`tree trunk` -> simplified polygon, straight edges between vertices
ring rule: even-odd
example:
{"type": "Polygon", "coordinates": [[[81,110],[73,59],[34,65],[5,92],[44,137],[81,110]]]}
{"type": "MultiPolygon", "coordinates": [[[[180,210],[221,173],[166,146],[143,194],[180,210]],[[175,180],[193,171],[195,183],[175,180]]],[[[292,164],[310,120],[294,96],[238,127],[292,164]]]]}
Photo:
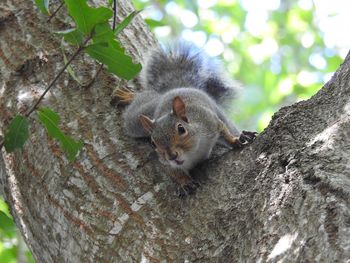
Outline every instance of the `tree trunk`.
{"type": "MultiPolygon", "coordinates": [[[[69,163],[55,141],[49,138],[34,113],[30,118],[30,138],[24,148],[12,154],[6,154],[3,148],[0,158],[0,171],[1,187],[17,224],[37,262],[286,262],[343,262],[350,257],[350,96],[350,55],[332,78],[313,98],[282,109],[276,114],[268,127],[252,145],[241,151],[229,151],[218,148],[209,162],[200,166],[195,172],[201,183],[196,193],[183,199],[176,196],[174,183],[165,174],[164,169],[153,156],[149,143],[128,138],[121,129],[121,110],[111,106],[112,91],[116,85],[126,85],[104,71],[91,88],[81,88],[66,73],[42,102],[60,113],[62,128],[75,138],[81,138],[86,144],[75,162],[69,163]]],[[[39,13],[32,1],[22,0],[2,0],[0,11],[0,133],[4,131],[12,117],[30,106],[63,65],[60,39],[51,32],[69,28],[65,12],[61,11],[49,24],[46,17],[39,13]]],[[[142,61],[142,55],[156,42],[139,16],[120,36],[120,41],[136,61],[142,61]]],[[[86,81],[90,79],[97,66],[85,56],[80,56],[73,64],[76,73],[86,81]]],[[[128,0],[119,1],[118,15],[119,21],[134,9],[128,0]]]]}

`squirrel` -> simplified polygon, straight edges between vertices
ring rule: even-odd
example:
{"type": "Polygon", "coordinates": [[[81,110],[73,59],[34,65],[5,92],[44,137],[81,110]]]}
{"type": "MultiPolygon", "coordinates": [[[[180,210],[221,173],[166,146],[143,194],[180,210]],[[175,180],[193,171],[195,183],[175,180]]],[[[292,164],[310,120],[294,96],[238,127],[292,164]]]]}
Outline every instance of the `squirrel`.
{"type": "Polygon", "coordinates": [[[166,48],[152,50],[145,60],[145,64],[138,78],[144,91],[136,93],[127,88],[117,90],[116,95],[120,102],[129,104],[123,114],[123,125],[126,134],[134,138],[142,138],[147,137],[151,139],[151,144],[157,153],[160,162],[170,167],[171,175],[182,188],[191,183],[190,170],[199,163],[209,158],[213,148],[218,143],[236,147],[240,147],[253,141],[258,133],[245,131],[241,133],[227,117],[222,108],[225,102],[234,95],[235,87],[232,81],[224,75],[219,62],[215,59],[211,58],[193,44],[185,42],[178,42],[166,48]]]}

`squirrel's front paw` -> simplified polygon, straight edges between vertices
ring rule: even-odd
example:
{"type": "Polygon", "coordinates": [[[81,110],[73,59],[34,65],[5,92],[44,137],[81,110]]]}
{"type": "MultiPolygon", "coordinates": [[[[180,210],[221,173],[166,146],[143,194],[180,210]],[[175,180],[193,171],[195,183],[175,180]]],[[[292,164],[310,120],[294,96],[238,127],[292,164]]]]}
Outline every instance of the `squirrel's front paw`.
{"type": "Polygon", "coordinates": [[[243,131],[242,132],[240,136],[238,141],[239,141],[240,146],[244,147],[242,146],[252,143],[255,139],[258,133],[257,132],[243,131]]]}
{"type": "Polygon", "coordinates": [[[176,193],[180,198],[184,198],[195,193],[197,188],[200,186],[200,183],[193,181],[192,180],[189,184],[181,186],[178,186],[176,193]]]}
{"type": "Polygon", "coordinates": [[[132,90],[126,87],[117,87],[113,92],[113,96],[112,94],[113,100],[112,98],[113,104],[118,104],[125,105],[130,103],[133,101],[135,94],[132,90]]]}

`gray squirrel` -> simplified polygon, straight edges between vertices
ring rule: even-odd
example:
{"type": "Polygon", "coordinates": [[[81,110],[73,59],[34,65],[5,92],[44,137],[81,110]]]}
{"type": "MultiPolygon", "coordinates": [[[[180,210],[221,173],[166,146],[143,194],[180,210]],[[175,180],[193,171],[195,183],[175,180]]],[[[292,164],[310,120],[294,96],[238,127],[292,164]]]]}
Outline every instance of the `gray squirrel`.
{"type": "Polygon", "coordinates": [[[171,175],[182,187],[190,184],[189,171],[199,163],[209,158],[214,146],[218,143],[236,147],[240,147],[253,141],[256,136],[256,132],[239,131],[226,116],[221,107],[228,100],[234,95],[234,87],[233,82],[223,75],[223,71],[217,60],[208,56],[192,44],[185,42],[178,42],[165,49],[157,49],[151,51],[139,76],[139,80],[143,88],[142,92],[137,93],[125,88],[117,90],[116,95],[120,102],[128,104],[123,115],[123,123],[126,135],[136,138],[151,137],[151,143],[158,155],[161,163],[170,166],[171,175]]]}

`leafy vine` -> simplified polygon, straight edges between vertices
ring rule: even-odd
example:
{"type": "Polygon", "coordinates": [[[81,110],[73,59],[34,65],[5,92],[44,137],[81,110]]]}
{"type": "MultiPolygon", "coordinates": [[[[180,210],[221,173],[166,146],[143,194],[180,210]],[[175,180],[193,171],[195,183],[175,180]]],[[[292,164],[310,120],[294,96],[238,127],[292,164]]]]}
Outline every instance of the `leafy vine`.
{"type": "Polygon", "coordinates": [[[49,15],[48,22],[51,21],[61,8],[66,7],[69,15],[75,23],[75,27],[63,31],[55,32],[62,36],[64,41],[78,48],[69,60],[64,55],[64,65],[42,94],[29,110],[23,114],[17,114],[11,121],[8,127],[3,140],[0,144],[0,150],[4,145],[6,152],[10,153],[23,146],[29,137],[29,123],[28,118],[33,112],[37,112],[40,123],[46,128],[48,135],[58,140],[62,149],[66,153],[69,160],[73,161],[76,157],[79,151],[83,146],[83,142],[75,140],[61,131],[59,127],[60,118],[58,114],[48,107],[38,107],[47,93],[66,70],[75,80],[76,78],[70,66],[71,62],[83,51],[101,63],[97,72],[88,86],[90,86],[105,65],[108,71],[123,79],[129,80],[135,77],[141,69],[141,65],[133,63],[132,58],[126,54],[123,48],[116,38],[140,11],[135,11],[130,14],[119,24],[116,23],[117,7],[117,0],[108,0],[108,7],[103,6],[99,7],[92,7],[88,5],[86,0],[63,0],[53,13],[50,15],[49,4],[49,0],[35,0],[36,5],[43,14],[49,15]],[[113,16],[112,27],[109,23],[113,16]]]}

